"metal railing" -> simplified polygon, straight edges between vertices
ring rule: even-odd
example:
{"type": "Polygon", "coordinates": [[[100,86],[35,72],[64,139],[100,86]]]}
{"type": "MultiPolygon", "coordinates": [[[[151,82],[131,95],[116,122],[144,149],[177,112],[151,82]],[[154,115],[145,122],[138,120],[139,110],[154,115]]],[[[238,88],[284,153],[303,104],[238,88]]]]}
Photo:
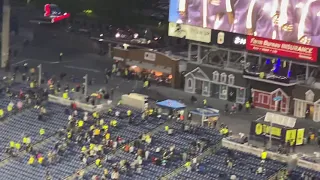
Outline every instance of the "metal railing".
{"type": "MultiPolygon", "coordinates": [[[[204,158],[210,155],[215,153],[216,151],[222,147],[222,141],[219,142],[219,143],[210,147],[205,151],[196,157],[194,157],[198,160],[196,161],[200,161],[204,158]]],[[[186,169],[184,165],[183,163],[183,165],[174,170],[166,175],[160,178],[162,180],[168,180],[176,176],[186,169]]]]}

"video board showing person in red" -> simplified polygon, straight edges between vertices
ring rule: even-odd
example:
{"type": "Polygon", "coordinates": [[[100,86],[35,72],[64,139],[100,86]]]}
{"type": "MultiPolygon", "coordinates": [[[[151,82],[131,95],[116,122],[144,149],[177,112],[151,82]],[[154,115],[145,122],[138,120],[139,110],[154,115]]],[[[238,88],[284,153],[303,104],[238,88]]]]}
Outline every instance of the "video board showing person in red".
{"type": "Polygon", "coordinates": [[[180,23],[219,30],[228,31],[236,33],[245,34],[291,42],[295,42],[320,47],[320,25],[318,25],[320,21],[320,0],[243,0],[170,0],[169,17],[169,22],[180,23]]]}

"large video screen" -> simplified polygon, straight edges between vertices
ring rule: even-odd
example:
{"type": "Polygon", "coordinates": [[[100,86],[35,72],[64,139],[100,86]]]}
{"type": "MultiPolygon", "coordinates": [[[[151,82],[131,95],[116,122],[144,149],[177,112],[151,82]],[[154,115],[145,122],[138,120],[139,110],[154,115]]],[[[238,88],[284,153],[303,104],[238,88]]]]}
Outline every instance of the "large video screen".
{"type": "Polygon", "coordinates": [[[169,22],[179,23],[225,31],[249,35],[278,40],[305,44],[320,47],[320,0],[170,0],[169,18],[169,22]]]}

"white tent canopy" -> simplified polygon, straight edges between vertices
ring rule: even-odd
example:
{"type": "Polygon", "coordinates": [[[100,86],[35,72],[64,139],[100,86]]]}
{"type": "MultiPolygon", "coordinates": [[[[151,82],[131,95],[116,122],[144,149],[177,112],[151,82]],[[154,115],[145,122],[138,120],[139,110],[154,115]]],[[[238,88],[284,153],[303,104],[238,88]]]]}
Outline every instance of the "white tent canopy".
{"type": "Polygon", "coordinates": [[[291,128],[294,128],[296,123],[296,120],[298,119],[291,117],[287,116],[274,113],[268,112],[267,112],[264,118],[264,121],[267,122],[268,122],[279,125],[291,128]]]}

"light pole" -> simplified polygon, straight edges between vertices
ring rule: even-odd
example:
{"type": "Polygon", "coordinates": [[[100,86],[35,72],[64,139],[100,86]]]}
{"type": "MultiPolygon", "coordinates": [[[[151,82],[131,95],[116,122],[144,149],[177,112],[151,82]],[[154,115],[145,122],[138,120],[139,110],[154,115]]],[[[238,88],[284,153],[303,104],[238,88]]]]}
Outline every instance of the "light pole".
{"type": "Polygon", "coordinates": [[[87,74],[82,78],[85,80],[84,84],[83,84],[85,89],[84,90],[84,94],[86,98],[88,91],[88,74],[87,74]]]}
{"type": "Polygon", "coordinates": [[[10,35],[10,5],[9,0],[3,0],[3,4],[2,23],[2,36],[1,41],[2,39],[1,56],[1,67],[4,68],[8,66],[9,56],[10,35]]]}
{"type": "Polygon", "coordinates": [[[42,76],[42,64],[40,64],[37,66],[39,70],[37,71],[39,72],[38,77],[38,85],[40,88],[42,76]]]}

